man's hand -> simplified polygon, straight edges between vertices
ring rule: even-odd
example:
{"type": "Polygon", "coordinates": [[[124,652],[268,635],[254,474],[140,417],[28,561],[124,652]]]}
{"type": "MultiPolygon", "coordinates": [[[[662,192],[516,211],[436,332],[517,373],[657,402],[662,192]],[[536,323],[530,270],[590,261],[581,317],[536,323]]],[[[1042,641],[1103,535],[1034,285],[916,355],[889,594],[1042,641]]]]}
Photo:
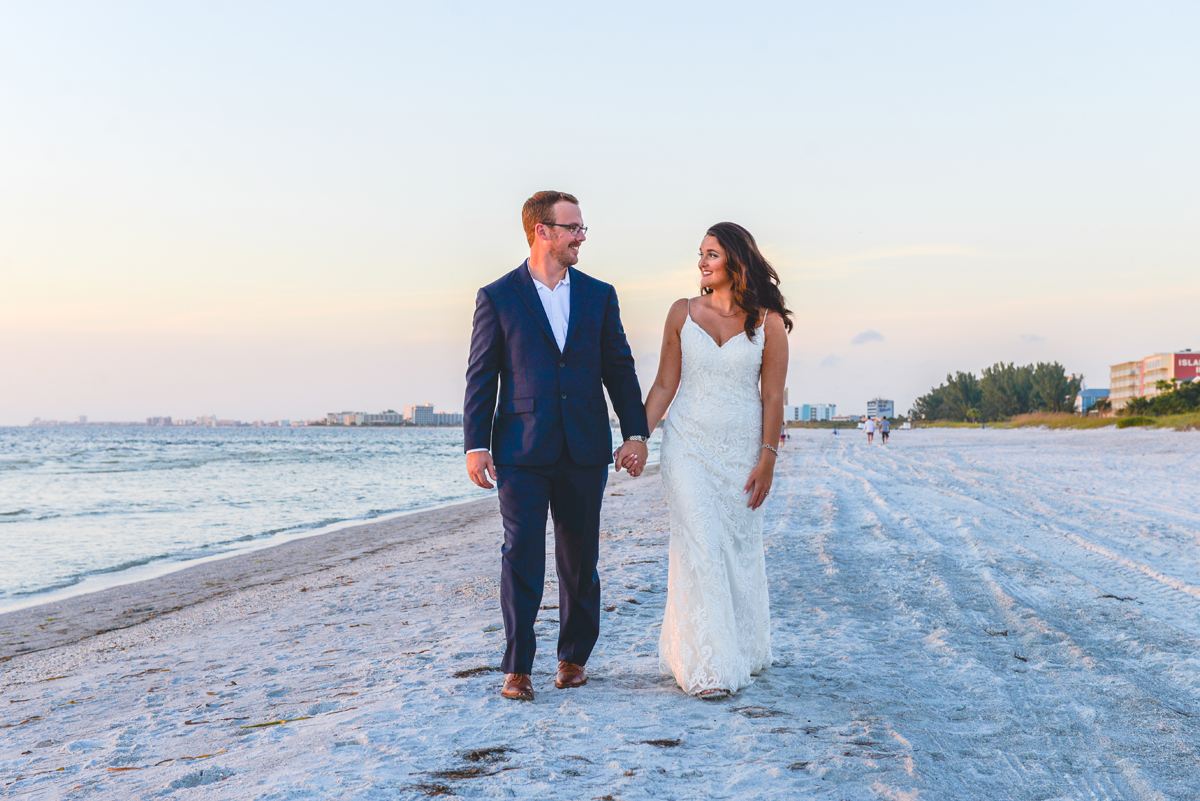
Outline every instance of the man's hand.
{"type": "Polygon", "coordinates": [[[646,442],[630,441],[625,441],[615,453],[614,457],[617,473],[624,467],[632,477],[638,477],[645,467],[648,457],[648,450],[646,442]]]}
{"type": "Polygon", "coordinates": [[[489,451],[477,451],[466,454],[468,473],[472,481],[477,485],[485,489],[493,489],[494,485],[490,482],[497,480],[495,467],[489,451]]]}

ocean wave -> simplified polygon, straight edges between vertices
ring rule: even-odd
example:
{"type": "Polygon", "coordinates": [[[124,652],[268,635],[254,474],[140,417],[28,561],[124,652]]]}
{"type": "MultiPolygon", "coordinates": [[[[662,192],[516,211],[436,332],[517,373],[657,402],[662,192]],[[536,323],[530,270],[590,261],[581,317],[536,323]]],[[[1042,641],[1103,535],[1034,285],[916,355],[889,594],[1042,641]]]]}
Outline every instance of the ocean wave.
{"type": "Polygon", "coordinates": [[[180,559],[180,554],[168,552],[150,556],[146,556],[129,560],[116,565],[91,569],[80,574],[85,577],[91,575],[103,575],[122,572],[156,562],[167,560],[176,560],[180,559]]]}
{"type": "Polygon", "coordinates": [[[84,575],[78,575],[63,579],[54,583],[27,590],[14,590],[11,594],[12,597],[26,597],[68,588],[75,586],[82,582],[86,576],[84,575]]]}
{"type": "Polygon", "coordinates": [[[128,576],[162,572],[198,559],[220,558],[338,527],[366,523],[393,513],[483,493],[468,482],[461,466],[462,431],[431,429],[393,429],[373,431],[237,429],[187,430],[64,428],[56,429],[0,429],[4,494],[0,499],[0,522],[18,524],[0,531],[12,567],[0,576],[0,591],[35,596],[55,589],[68,594],[128,576]]]}

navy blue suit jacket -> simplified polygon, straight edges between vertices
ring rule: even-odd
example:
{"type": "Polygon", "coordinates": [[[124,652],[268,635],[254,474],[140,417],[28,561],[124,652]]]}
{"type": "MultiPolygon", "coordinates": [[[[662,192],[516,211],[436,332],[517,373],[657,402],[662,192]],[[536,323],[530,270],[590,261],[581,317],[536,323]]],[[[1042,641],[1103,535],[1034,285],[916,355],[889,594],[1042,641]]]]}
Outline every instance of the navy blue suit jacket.
{"type": "Polygon", "coordinates": [[[603,387],[607,389],[624,436],[648,435],[645,411],[629,345],[623,332],[615,288],[570,267],[570,312],[565,346],[561,354],[526,263],[478,292],[467,373],[464,412],[465,450],[489,448],[495,463],[519,466],[547,466],[559,461],[564,443],[572,460],[583,466],[612,463],[612,442],[603,387]]]}

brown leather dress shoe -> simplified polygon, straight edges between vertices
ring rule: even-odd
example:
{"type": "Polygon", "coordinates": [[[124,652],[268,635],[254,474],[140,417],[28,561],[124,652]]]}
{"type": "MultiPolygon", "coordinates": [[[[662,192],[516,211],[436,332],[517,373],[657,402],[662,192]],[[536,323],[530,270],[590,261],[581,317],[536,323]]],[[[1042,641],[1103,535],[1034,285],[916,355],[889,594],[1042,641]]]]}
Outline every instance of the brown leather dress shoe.
{"type": "Polygon", "coordinates": [[[556,688],[575,688],[583,686],[587,683],[586,667],[564,661],[560,661],[558,667],[558,671],[555,683],[556,688]]]}
{"type": "Polygon", "coordinates": [[[534,700],[534,694],[530,674],[523,674],[510,673],[506,675],[501,693],[502,697],[514,700],[534,700]]]}

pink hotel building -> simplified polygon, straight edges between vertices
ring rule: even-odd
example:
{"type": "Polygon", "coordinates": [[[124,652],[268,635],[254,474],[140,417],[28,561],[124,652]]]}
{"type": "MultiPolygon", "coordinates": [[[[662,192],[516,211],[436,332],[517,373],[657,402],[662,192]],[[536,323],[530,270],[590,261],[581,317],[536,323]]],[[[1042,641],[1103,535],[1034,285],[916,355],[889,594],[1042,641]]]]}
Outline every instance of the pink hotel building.
{"type": "Polygon", "coordinates": [[[1185,350],[1180,352],[1155,354],[1139,360],[1113,365],[1110,370],[1110,399],[1113,411],[1120,410],[1132,397],[1152,397],[1160,393],[1155,384],[1159,380],[1179,379],[1183,380],[1194,379],[1200,376],[1200,354],[1185,350]]]}

